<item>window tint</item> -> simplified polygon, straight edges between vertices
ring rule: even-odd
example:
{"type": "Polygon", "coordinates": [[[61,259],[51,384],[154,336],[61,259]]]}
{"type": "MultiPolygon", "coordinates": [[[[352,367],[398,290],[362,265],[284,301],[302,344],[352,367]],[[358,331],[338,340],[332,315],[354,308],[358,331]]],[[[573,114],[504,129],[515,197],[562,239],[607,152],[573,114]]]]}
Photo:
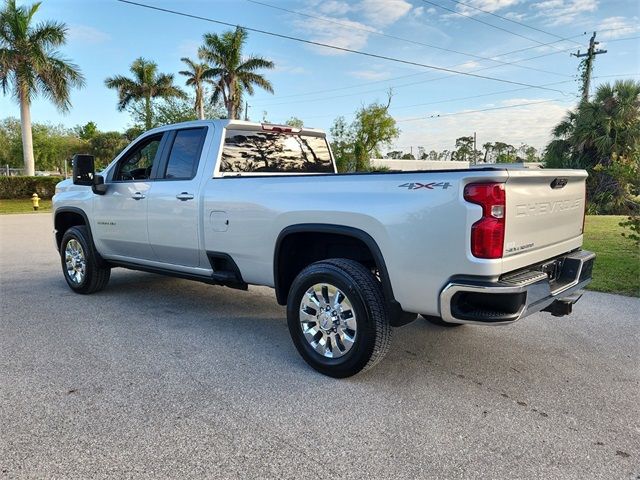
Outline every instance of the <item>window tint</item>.
{"type": "Polygon", "coordinates": [[[270,172],[287,173],[334,173],[328,146],[325,138],[296,134],[287,134],[259,131],[227,130],[221,161],[220,171],[224,173],[233,172],[247,172],[266,173],[270,172]]]}
{"type": "Polygon", "coordinates": [[[119,163],[117,172],[114,176],[114,180],[119,181],[147,179],[150,177],[152,167],[158,151],[162,137],[162,135],[158,135],[144,140],[130,152],[129,151],[119,163]]]}
{"type": "Polygon", "coordinates": [[[195,129],[187,129],[177,131],[170,153],[164,178],[169,179],[190,179],[194,177],[197,169],[202,147],[206,133],[206,129],[201,128],[195,129]]]}

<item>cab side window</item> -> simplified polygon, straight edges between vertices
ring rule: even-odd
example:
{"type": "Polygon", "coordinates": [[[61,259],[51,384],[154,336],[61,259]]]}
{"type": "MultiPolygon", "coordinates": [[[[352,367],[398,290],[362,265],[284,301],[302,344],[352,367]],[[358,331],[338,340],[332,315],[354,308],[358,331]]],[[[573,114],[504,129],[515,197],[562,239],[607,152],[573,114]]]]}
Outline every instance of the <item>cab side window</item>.
{"type": "Polygon", "coordinates": [[[191,180],[196,174],[201,153],[206,134],[206,128],[192,128],[179,130],[175,133],[175,137],[168,158],[163,178],[174,180],[191,180]]]}
{"type": "Polygon", "coordinates": [[[113,180],[118,181],[145,180],[150,178],[153,165],[157,160],[159,147],[162,139],[162,134],[149,137],[137,145],[130,151],[119,161],[113,180]]]}

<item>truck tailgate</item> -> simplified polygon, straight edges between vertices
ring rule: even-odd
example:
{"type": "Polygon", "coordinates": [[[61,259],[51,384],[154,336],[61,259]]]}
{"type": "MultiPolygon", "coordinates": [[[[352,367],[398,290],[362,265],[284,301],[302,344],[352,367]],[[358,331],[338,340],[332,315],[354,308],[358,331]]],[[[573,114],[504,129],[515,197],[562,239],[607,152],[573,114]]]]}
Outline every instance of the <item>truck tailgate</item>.
{"type": "Polygon", "coordinates": [[[506,186],[506,224],[504,248],[504,257],[511,257],[521,253],[534,251],[578,237],[582,234],[585,203],[585,181],[588,174],[582,170],[510,170],[506,186]]]}

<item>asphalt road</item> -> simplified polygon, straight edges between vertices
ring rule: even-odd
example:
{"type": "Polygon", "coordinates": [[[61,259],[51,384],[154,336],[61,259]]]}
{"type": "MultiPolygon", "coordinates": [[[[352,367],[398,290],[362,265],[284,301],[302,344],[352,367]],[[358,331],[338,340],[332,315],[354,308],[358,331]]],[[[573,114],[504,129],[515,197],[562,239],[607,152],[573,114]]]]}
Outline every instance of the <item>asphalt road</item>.
{"type": "Polygon", "coordinates": [[[419,321],[396,330],[391,351],[384,361],[371,371],[347,380],[334,380],[315,373],[300,359],[289,338],[283,308],[277,305],[269,289],[257,288],[244,292],[120,269],[114,271],[107,290],[90,296],[75,295],[66,287],[52,240],[49,214],[0,216],[1,319],[0,324],[0,478],[388,478],[567,478],[640,479],[640,300],[618,296],[587,292],[570,317],[556,318],[541,313],[512,326],[444,329],[419,321]]]}

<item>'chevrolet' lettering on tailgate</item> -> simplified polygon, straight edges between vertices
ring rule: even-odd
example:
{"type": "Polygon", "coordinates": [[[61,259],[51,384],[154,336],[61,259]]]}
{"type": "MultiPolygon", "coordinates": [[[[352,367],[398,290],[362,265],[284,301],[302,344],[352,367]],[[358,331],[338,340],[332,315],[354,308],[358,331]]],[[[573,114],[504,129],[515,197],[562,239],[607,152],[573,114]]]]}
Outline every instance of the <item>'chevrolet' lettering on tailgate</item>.
{"type": "Polygon", "coordinates": [[[538,202],[527,204],[516,205],[516,217],[533,216],[537,216],[578,209],[582,206],[582,198],[577,198],[575,199],[571,199],[546,202],[538,202]]]}

